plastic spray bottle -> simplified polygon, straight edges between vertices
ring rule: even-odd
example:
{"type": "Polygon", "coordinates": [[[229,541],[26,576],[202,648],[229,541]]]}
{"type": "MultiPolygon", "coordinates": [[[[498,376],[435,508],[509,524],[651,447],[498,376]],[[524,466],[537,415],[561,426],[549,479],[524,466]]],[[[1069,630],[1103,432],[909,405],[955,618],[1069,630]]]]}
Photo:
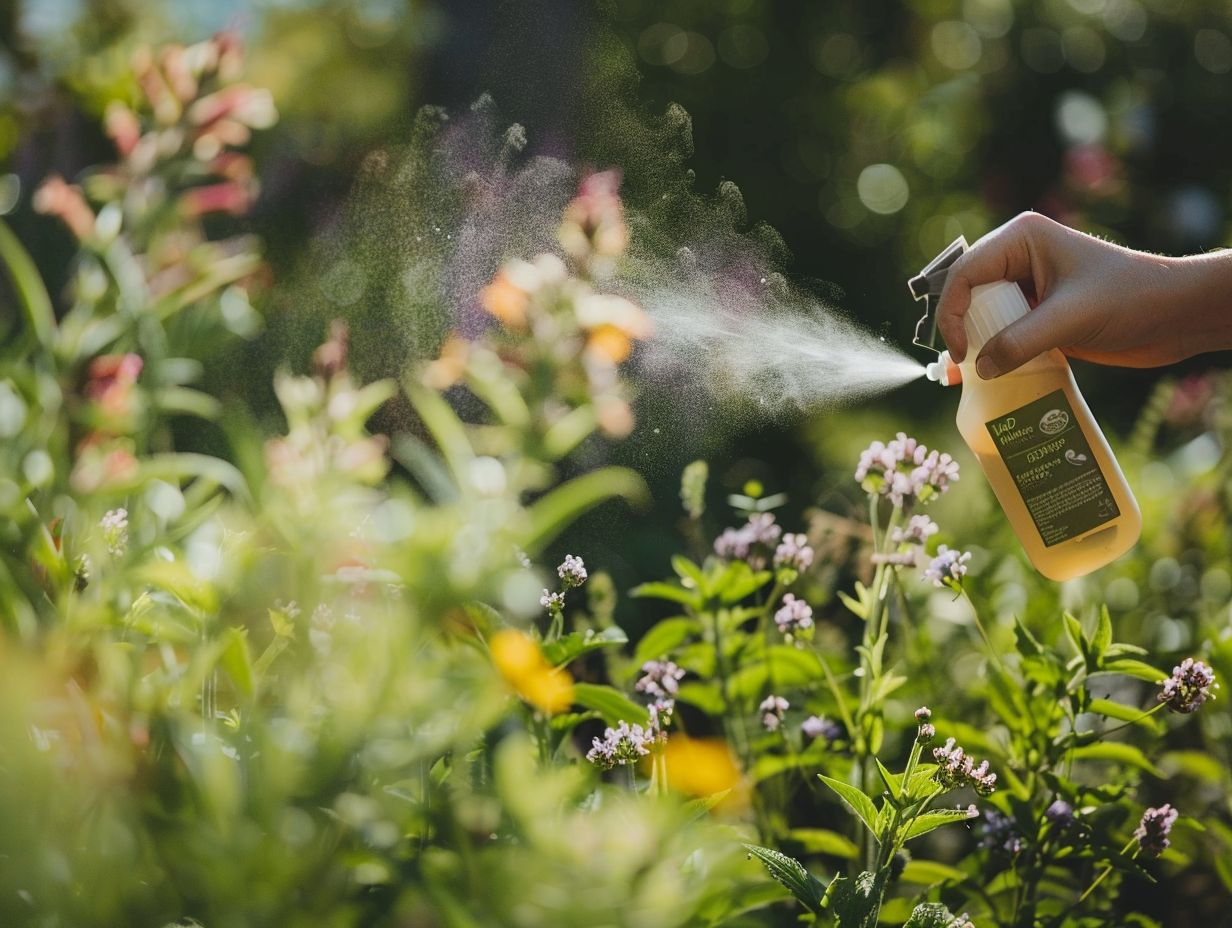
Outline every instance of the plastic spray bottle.
{"type": "Polygon", "coordinates": [[[1060,350],[1051,350],[1009,373],[985,381],[975,370],[975,360],[982,346],[996,334],[1031,310],[1018,284],[1004,281],[973,288],[965,323],[968,346],[965,362],[957,364],[939,347],[935,311],[950,268],[968,246],[961,236],[908,282],[913,298],[926,300],[927,312],[917,325],[914,343],[940,352],[938,360],[928,366],[928,378],[946,386],[961,382],[962,393],[957,412],[957,429],[978,460],[998,500],[1033,565],[1046,577],[1059,581],[1082,576],[1114,560],[1137,543],[1141,526],[1140,510],[1100,428],[1077,387],[1067,359],[1060,350]]]}

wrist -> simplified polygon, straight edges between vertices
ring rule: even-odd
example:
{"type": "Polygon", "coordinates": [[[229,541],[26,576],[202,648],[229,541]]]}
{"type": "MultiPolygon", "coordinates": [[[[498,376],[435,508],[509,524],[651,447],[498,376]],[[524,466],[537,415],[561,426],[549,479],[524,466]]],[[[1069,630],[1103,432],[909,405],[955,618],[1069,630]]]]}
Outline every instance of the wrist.
{"type": "Polygon", "coordinates": [[[1158,305],[1158,317],[1161,321],[1160,338],[1175,342],[1178,360],[1207,352],[1232,349],[1232,249],[1205,254],[1176,258],[1161,258],[1160,291],[1153,296],[1158,305]]]}

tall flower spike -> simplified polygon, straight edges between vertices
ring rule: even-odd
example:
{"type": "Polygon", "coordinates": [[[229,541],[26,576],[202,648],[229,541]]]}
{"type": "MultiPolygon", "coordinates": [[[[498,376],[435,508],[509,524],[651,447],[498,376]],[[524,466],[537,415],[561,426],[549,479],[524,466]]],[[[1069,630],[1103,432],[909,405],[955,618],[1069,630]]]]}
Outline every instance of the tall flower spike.
{"type": "Polygon", "coordinates": [[[1179,814],[1169,803],[1159,807],[1146,809],[1134,834],[1143,853],[1153,856],[1159,856],[1170,844],[1170,832],[1179,814]]]}

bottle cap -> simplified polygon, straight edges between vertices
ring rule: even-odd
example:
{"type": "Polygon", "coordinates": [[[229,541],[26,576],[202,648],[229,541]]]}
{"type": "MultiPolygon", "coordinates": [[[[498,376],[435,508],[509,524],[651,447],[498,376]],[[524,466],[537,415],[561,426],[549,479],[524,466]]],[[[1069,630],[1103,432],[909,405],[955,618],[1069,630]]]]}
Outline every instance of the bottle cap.
{"type": "Polygon", "coordinates": [[[972,289],[970,306],[965,317],[965,329],[968,341],[967,355],[971,358],[994,336],[1003,329],[1027,314],[1031,310],[1020,287],[1014,282],[1000,281],[995,283],[978,286],[972,289]]]}

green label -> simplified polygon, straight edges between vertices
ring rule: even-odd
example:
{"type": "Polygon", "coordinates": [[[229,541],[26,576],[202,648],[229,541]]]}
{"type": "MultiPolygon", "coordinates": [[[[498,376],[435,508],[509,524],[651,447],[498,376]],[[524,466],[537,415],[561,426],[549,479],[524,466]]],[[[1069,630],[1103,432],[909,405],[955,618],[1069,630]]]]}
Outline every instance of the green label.
{"type": "Polygon", "coordinates": [[[985,423],[1046,547],[1074,538],[1117,517],[1120,513],[1106,480],[1099,468],[1087,439],[1063,391],[1057,390],[1006,415],[985,423]]]}

